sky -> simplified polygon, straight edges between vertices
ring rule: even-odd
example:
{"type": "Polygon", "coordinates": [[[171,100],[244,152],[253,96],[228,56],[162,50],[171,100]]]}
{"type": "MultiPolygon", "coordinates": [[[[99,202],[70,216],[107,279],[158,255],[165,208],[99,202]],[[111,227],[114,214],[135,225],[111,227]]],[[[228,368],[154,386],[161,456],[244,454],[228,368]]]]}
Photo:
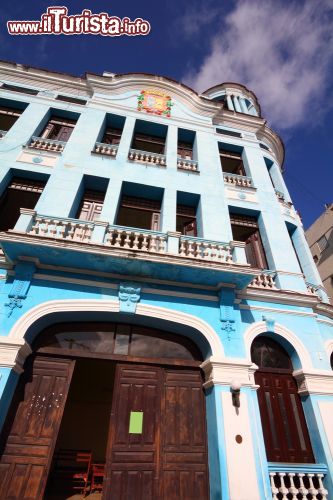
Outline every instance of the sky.
{"type": "Polygon", "coordinates": [[[137,1],[73,0],[69,2],[45,2],[36,0],[32,2],[2,0],[0,7],[0,59],[82,76],[86,72],[101,73],[105,71],[116,73],[145,72],[171,77],[188,85],[198,92],[225,81],[234,81],[244,84],[257,95],[262,109],[262,115],[281,137],[286,147],[285,179],[296,208],[300,213],[306,229],[324,210],[324,204],[333,202],[333,0],[174,0],[160,1],[145,0],[137,1]],[[6,24],[8,20],[38,20],[48,7],[61,4],[67,7],[70,14],[79,14],[84,9],[89,9],[94,13],[106,12],[110,15],[134,19],[140,17],[150,22],[151,30],[148,36],[126,37],[103,37],[99,35],[74,35],[12,36],[8,34],[6,24]]]}

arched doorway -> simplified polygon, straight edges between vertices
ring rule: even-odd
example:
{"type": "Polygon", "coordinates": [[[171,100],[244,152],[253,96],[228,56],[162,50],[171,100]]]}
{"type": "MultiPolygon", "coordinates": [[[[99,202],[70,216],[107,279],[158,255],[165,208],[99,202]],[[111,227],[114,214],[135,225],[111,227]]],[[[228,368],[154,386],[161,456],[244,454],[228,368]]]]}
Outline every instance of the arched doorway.
{"type": "Polygon", "coordinates": [[[92,471],[96,472],[95,485],[102,498],[116,500],[134,498],[138,500],[178,499],[191,500],[195,498],[208,499],[208,476],[205,407],[200,367],[203,358],[194,343],[184,337],[151,328],[117,323],[85,323],[55,324],[40,333],[33,345],[33,354],[28,359],[5,425],[1,450],[0,466],[1,476],[0,499],[65,499],[76,491],[82,492],[82,483],[86,483],[87,499],[93,482],[92,471]],[[75,474],[83,474],[83,464],[90,462],[88,476],[58,480],[66,468],[65,452],[80,455],[82,467],[75,474]]]}
{"type": "Polygon", "coordinates": [[[251,349],[251,360],[260,367],[255,373],[255,382],[259,385],[258,398],[267,457],[269,462],[311,463],[315,462],[300,397],[299,397],[297,384],[292,375],[293,369],[289,355],[279,343],[266,336],[259,336],[253,342],[251,349]]]}

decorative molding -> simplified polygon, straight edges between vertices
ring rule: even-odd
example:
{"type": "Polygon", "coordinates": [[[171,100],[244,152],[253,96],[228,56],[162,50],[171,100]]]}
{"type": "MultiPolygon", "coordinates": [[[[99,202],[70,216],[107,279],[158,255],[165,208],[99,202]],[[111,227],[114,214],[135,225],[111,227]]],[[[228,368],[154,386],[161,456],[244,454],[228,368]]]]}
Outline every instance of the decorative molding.
{"type": "Polygon", "coordinates": [[[265,321],[266,325],[267,331],[272,332],[274,333],[275,323],[275,319],[271,317],[263,315],[262,316],[262,320],[265,321]]]}
{"type": "MultiPolygon", "coordinates": [[[[312,370],[313,368],[312,361],[308,351],[298,337],[291,331],[279,323],[275,323],[274,333],[278,336],[282,337],[290,343],[295,350],[300,360],[301,365],[303,370],[312,370]]],[[[247,358],[250,359],[251,357],[251,346],[254,339],[259,335],[267,332],[267,327],[266,322],[262,321],[254,323],[245,331],[244,336],[244,340],[247,358]]]]}
{"type": "Polygon", "coordinates": [[[234,308],[235,294],[234,289],[230,288],[222,288],[219,292],[220,320],[222,324],[221,329],[226,332],[228,341],[231,341],[232,333],[236,331],[235,325],[234,308]]]}
{"type": "Polygon", "coordinates": [[[298,386],[298,390],[299,394],[304,395],[312,394],[325,395],[333,395],[333,371],[316,370],[308,371],[301,370],[297,370],[292,373],[297,382],[298,386]]]}
{"type": "Polygon", "coordinates": [[[23,366],[26,358],[32,351],[29,345],[25,341],[24,339],[15,342],[11,341],[8,337],[0,337],[0,366],[2,367],[11,368],[19,374],[23,372],[23,366]]]}
{"type": "Polygon", "coordinates": [[[313,313],[300,311],[296,309],[294,310],[286,309],[282,309],[271,307],[257,306],[245,304],[240,304],[240,309],[251,310],[264,311],[277,313],[282,314],[294,315],[296,316],[311,317],[315,318],[317,314],[313,313]]]}
{"type": "Polygon", "coordinates": [[[251,360],[236,359],[231,359],[212,357],[202,363],[201,367],[205,375],[205,383],[202,385],[207,389],[215,385],[219,385],[230,386],[232,381],[236,380],[244,387],[250,387],[256,389],[258,388],[254,380],[254,372],[258,369],[257,365],[253,364],[251,360]]]}
{"type": "Polygon", "coordinates": [[[11,316],[15,308],[22,308],[22,301],[27,297],[33,275],[36,268],[33,262],[18,262],[15,267],[15,277],[10,291],[8,295],[9,301],[4,305],[10,309],[7,315],[9,317],[11,316]]]}
{"type": "Polygon", "coordinates": [[[136,311],[137,304],[140,300],[141,296],[141,288],[138,284],[134,283],[130,283],[126,282],[127,283],[120,283],[118,295],[119,299],[120,308],[120,312],[130,313],[134,314],[136,311]]]}
{"type": "MultiPolygon", "coordinates": [[[[69,300],[53,300],[45,302],[36,306],[21,316],[13,326],[8,337],[2,337],[13,343],[19,342],[23,343],[26,332],[31,325],[41,318],[51,314],[55,314],[63,312],[119,312],[119,300],[103,300],[97,299],[93,300],[77,299],[69,300]]],[[[172,323],[176,323],[187,326],[196,330],[206,339],[210,347],[212,355],[218,358],[223,358],[224,354],[222,343],[216,331],[205,321],[192,315],[171,309],[138,303],[136,310],[136,314],[141,316],[157,318],[172,323]]],[[[3,339],[0,336],[0,345],[3,339]]]]}

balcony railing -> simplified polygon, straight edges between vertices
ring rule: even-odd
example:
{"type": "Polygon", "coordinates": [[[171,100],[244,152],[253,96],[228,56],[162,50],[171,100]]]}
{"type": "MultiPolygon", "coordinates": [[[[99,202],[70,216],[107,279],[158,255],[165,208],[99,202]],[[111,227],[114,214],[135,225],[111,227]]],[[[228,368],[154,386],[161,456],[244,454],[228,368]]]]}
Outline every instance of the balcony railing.
{"type": "Polygon", "coordinates": [[[93,222],[89,222],[66,218],[53,218],[40,215],[35,215],[31,228],[28,232],[28,234],[36,235],[44,237],[56,238],[56,239],[77,241],[82,242],[89,242],[91,239],[92,231],[94,226],[93,222]]]}
{"type": "Polygon", "coordinates": [[[223,173],[224,181],[225,182],[232,185],[236,186],[245,187],[253,187],[252,178],[247,176],[238,175],[238,174],[227,173],[223,173]]]}
{"type": "Polygon", "coordinates": [[[118,150],[118,145],[107,144],[103,143],[96,142],[93,151],[93,153],[109,156],[109,157],[114,158],[116,157],[118,150]]]}
{"type": "Polygon", "coordinates": [[[179,255],[185,257],[197,259],[200,259],[218,262],[228,263],[233,261],[232,256],[231,249],[231,245],[227,243],[218,242],[197,238],[182,236],[180,239],[179,255]]]}
{"type": "Polygon", "coordinates": [[[198,163],[196,160],[185,159],[178,157],[177,160],[177,168],[181,170],[184,170],[194,172],[199,172],[198,163]]]}
{"type": "Polygon", "coordinates": [[[166,166],[166,156],[163,154],[148,152],[143,151],[134,149],[130,149],[129,151],[128,158],[130,160],[136,162],[148,163],[164,167],[166,166]]]}
{"type": "Polygon", "coordinates": [[[0,131],[0,139],[4,137],[6,135],[7,131],[1,130],[0,131]]]}
{"type": "Polygon", "coordinates": [[[275,282],[275,272],[272,273],[268,272],[264,272],[254,278],[250,284],[249,287],[265,289],[277,289],[275,282]]]}
{"type": "Polygon", "coordinates": [[[272,496],[272,500],[296,500],[300,499],[311,500],[328,500],[328,492],[324,485],[324,480],[326,468],[325,466],[311,465],[313,464],[298,466],[288,466],[284,467],[282,464],[274,469],[274,465],[269,465],[269,471],[272,496]]]}
{"type": "Polygon", "coordinates": [[[121,226],[112,225],[107,228],[104,240],[104,244],[115,248],[120,248],[144,251],[145,252],[152,252],[161,254],[166,252],[167,234],[159,232],[121,226]]]}
{"type": "Polygon", "coordinates": [[[34,136],[33,135],[30,141],[27,145],[29,148],[33,148],[47,151],[61,153],[64,149],[66,145],[66,142],[60,141],[34,136]]]}

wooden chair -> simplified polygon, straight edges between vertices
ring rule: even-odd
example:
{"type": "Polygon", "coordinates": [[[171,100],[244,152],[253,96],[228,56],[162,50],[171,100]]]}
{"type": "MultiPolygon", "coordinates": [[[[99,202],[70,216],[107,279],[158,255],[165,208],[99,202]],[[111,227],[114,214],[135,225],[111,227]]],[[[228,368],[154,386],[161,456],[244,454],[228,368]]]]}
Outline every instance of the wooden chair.
{"type": "Polygon", "coordinates": [[[92,459],[92,452],[89,450],[60,449],[55,453],[54,460],[54,464],[52,478],[57,485],[57,489],[62,488],[66,489],[77,490],[82,495],[86,495],[89,489],[89,476],[92,459]]]}
{"type": "Polygon", "coordinates": [[[102,491],[103,489],[103,483],[105,472],[105,463],[101,462],[96,462],[98,463],[93,463],[91,469],[91,486],[90,490],[91,492],[98,491],[102,491]]]}

